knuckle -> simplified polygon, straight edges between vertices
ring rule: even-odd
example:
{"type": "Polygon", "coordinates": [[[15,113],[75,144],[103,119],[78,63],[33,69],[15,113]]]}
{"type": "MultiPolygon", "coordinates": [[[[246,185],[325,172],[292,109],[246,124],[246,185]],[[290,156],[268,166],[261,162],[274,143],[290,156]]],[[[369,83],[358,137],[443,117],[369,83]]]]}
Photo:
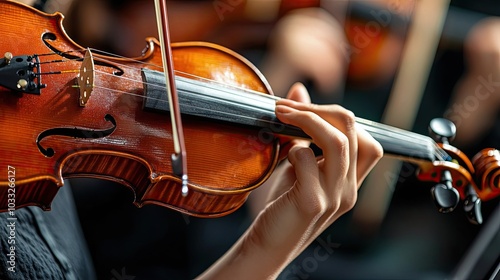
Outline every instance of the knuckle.
{"type": "Polygon", "coordinates": [[[316,198],[313,203],[311,203],[310,207],[306,207],[305,213],[309,219],[313,220],[323,216],[327,213],[328,213],[329,205],[328,207],[328,202],[320,196],[316,196],[316,198]]]}
{"type": "Polygon", "coordinates": [[[355,116],[353,112],[348,110],[347,109],[344,115],[344,120],[343,120],[345,124],[347,131],[347,132],[355,130],[355,116]]]}
{"type": "Polygon", "coordinates": [[[357,201],[357,197],[358,195],[356,189],[357,188],[352,187],[354,188],[349,188],[344,194],[342,197],[342,203],[341,201],[342,207],[342,212],[344,213],[350,211],[355,205],[357,201]]]}
{"type": "Polygon", "coordinates": [[[329,202],[327,206],[327,208],[325,212],[331,215],[338,212],[340,208],[342,203],[338,200],[340,199],[331,199],[333,200],[329,200],[329,202]]]}
{"type": "Polygon", "coordinates": [[[370,150],[372,153],[372,157],[376,160],[378,160],[382,158],[384,154],[383,148],[382,147],[380,143],[376,141],[373,141],[372,144],[372,146],[370,150]]]}
{"type": "Polygon", "coordinates": [[[349,140],[347,136],[343,134],[340,134],[335,137],[335,142],[334,142],[340,154],[339,156],[344,157],[348,156],[349,154],[349,140]]]}
{"type": "Polygon", "coordinates": [[[349,169],[350,160],[349,149],[349,141],[346,135],[342,134],[341,134],[337,136],[336,137],[333,142],[339,159],[338,166],[339,170],[337,171],[344,176],[346,175],[349,169]]]}
{"type": "Polygon", "coordinates": [[[323,199],[319,199],[318,201],[319,201],[317,209],[317,214],[322,216],[323,215],[328,212],[329,208],[329,204],[327,200],[323,199]]]}
{"type": "Polygon", "coordinates": [[[327,213],[328,209],[328,202],[325,198],[324,194],[316,192],[308,193],[309,194],[301,193],[298,189],[300,188],[292,188],[293,191],[286,194],[288,198],[295,206],[303,217],[308,220],[315,220],[327,213]]]}
{"type": "Polygon", "coordinates": [[[338,115],[338,119],[345,125],[347,129],[351,129],[354,128],[356,118],[354,112],[343,107],[339,105],[334,105],[334,110],[335,110],[339,113],[338,115]]]}
{"type": "Polygon", "coordinates": [[[308,147],[298,147],[296,148],[294,147],[291,152],[293,152],[293,153],[297,160],[302,161],[306,161],[312,159],[310,158],[314,158],[314,154],[310,148],[308,147]]]}
{"type": "Polygon", "coordinates": [[[348,126],[349,127],[354,127],[355,121],[355,115],[352,111],[345,109],[344,110],[344,121],[348,126]]]}
{"type": "Polygon", "coordinates": [[[315,121],[320,117],[317,114],[311,111],[300,111],[299,114],[303,116],[302,117],[310,119],[314,121],[315,121]]]}
{"type": "Polygon", "coordinates": [[[319,105],[315,103],[311,103],[307,104],[307,105],[309,109],[309,110],[313,111],[317,111],[321,109],[321,105],[319,105]]]}
{"type": "Polygon", "coordinates": [[[345,204],[347,208],[347,210],[351,210],[355,205],[357,201],[357,193],[356,191],[352,191],[352,194],[345,200],[345,204]]]}

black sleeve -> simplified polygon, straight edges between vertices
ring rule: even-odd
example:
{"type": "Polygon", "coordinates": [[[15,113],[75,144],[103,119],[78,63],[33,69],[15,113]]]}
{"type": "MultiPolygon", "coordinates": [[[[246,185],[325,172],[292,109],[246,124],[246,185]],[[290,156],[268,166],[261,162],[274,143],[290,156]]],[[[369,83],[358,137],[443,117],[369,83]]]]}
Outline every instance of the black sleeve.
{"type": "Polygon", "coordinates": [[[0,213],[0,279],[95,279],[93,267],[75,208],[69,184],[66,182],[65,186],[61,188],[53,202],[51,211],[44,211],[37,207],[27,207],[15,210],[12,215],[8,212],[0,213]]]}

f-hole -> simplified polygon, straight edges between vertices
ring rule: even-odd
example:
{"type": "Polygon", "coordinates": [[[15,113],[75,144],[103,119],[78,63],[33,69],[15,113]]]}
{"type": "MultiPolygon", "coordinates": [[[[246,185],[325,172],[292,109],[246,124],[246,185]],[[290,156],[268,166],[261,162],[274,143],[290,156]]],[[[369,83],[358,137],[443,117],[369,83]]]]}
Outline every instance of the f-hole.
{"type": "Polygon", "coordinates": [[[111,122],[112,126],[113,127],[105,129],[99,130],[94,129],[70,128],[54,128],[46,130],[40,133],[36,141],[38,147],[41,153],[47,157],[52,157],[56,152],[51,148],[44,148],[40,143],[42,139],[52,136],[64,136],[83,139],[94,139],[103,138],[110,135],[115,131],[116,127],[116,121],[111,115],[107,114],[104,118],[106,121],[111,122]]]}
{"type": "MultiPolygon", "coordinates": [[[[57,36],[53,33],[47,32],[42,35],[42,40],[47,47],[56,54],[70,60],[83,61],[83,59],[81,56],[77,56],[70,54],[76,51],[67,51],[63,52],[52,45],[52,42],[57,40],[57,36]]],[[[101,66],[108,67],[114,69],[113,74],[117,76],[122,76],[124,73],[124,71],[116,65],[102,60],[97,57],[94,59],[94,63],[101,66]]],[[[85,51],[86,50],[81,50],[83,56],[85,51]]]]}

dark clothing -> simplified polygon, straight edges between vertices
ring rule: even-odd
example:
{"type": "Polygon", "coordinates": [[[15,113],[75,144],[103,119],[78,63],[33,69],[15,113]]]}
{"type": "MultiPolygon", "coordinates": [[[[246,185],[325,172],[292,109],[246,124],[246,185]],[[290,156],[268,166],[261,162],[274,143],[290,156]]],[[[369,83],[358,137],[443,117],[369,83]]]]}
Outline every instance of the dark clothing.
{"type": "Polygon", "coordinates": [[[93,267],[76,211],[70,187],[67,183],[59,191],[52,205],[52,210],[46,212],[37,207],[27,207],[15,210],[12,217],[8,212],[0,213],[1,228],[0,235],[0,246],[1,250],[0,257],[0,279],[42,279],[46,280],[55,279],[80,279],[91,280],[95,278],[93,267]],[[16,259],[12,258],[13,251],[16,259]],[[13,220],[7,218],[18,218],[13,220]],[[10,259],[14,261],[9,263],[10,259]]]}

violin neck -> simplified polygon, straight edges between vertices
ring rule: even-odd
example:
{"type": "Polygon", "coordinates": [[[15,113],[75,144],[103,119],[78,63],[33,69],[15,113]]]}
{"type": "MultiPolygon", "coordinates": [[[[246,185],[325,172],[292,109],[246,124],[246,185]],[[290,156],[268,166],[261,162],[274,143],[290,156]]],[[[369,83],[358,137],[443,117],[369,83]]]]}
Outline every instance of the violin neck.
{"type": "MultiPolygon", "coordinates": [[[[277,97],[266,94],[225,86],[215,83],[190,79],[177,76],[176,81],[181,114],[200,117],[263,129],[263,133],[270,133],[308,139],[311,138],[297,127],[282,123],[275,116],[275,105],[277,97]]],[[[414,161],[426,161],[445,160],[447,156],[430,137],[392,127],[360,118],[356,118],[356,123],[363,128],[382,145],[385,154],[401,157],[414,161]]],[[[166,113],[170,109],[165,91],[164,79],[161,73],[143,68],[142,75],[145,90],[144,109],[153,111],[166,113]]]]}

